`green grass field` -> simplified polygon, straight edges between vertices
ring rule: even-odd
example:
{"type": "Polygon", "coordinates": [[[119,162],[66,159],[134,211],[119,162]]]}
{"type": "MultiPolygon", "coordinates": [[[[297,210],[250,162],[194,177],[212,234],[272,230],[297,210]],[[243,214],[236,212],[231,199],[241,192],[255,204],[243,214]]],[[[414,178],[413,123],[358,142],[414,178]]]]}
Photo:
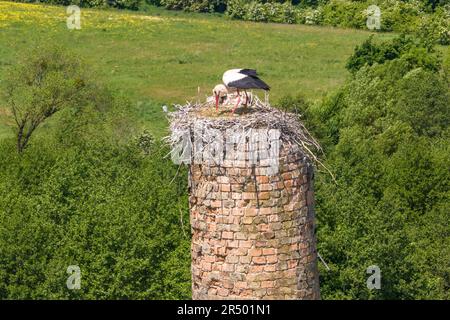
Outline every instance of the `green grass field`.
{"type": "MultiPolygon", "coordinates": [[[[271,97],[272,105],[283,95],[300,93],[312,100],[319,100],[342,84],[348,75],[344,67],[346,60],[356,46],[369,36],[369,32],[309,26],[254,23],[230,20],[223,16],[178,13],[152,8],[145,12],[81,9],[81,30],[67,30],[65,7],[0,2],[0,79],[7,71],[7,67],[15,63],[17,54],[25,48],[47,39],[68,47],[85,58],[92,66],[93,74],[113,89],[124,91],[137,106],[132,112],[154,133],[162,132],[166,125],[160,104],[180,103],[210,94],[212,87],[221,81],[221,76],[224,70],[235,67],[257,68],[262,78],[272,86],[271,97]]],[[[0,136],[11,133],[7,123],[6,109],[1,111],[0,118],[0,136]]],[[[378,38],[392,37],[392,34],[377,34],[378,38]]]]}

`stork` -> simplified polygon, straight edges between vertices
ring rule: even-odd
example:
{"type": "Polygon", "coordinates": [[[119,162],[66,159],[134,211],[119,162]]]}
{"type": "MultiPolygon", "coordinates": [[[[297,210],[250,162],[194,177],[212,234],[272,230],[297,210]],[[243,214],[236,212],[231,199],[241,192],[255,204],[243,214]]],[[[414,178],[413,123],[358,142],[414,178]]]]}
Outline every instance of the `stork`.
{"type": "Polygon", "coordinates": [[[245,104],[246,106],[248,102],[247,89],[261,89],[266,91],[270,91],[270,87],[265,82],[258,78],[257,71],[253,69],[232,69],[227,71],[223,75],[222,80],[227,88],[236,89],[238,96],[238,100],[235,106],[232,110],[232,114],[239,104],[241,99],[240,95],[239,90],[244,90],[246,99],[245,104]]]}
{"type": "Polygon", "coordinates": [[[221,84],[217,84],[213,89],[213,94],[215,98],[216,107],[216,111],[218,111],[219,102],[221,105],[223,102],[227,97],[228,91],[225,85],[221,84]]]}

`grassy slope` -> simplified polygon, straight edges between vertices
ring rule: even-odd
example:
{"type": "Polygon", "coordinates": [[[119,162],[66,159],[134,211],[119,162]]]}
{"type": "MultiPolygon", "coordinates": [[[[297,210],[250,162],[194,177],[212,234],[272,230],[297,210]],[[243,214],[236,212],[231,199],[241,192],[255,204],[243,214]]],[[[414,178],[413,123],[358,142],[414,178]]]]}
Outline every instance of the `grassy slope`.
{"type": "MultiPolygon", "coordinates": [[[[71,48],[84,56],[92,64],[95,75],[115,89],[124,91],[138,107],[132,113],[137,116],[154,132],[163,132],[166,124],[158,103],[180,103],[197,97],[197,87],[201,90],[201,97],[209,93],[213,85],[220,82],[224,70],[235,67],[258,68],[263,79],[272,85],[271,98],[272,103],[287,93],[301,93],[311,99],[318,99],[339,86],[346,78],[345,61],[356,46],[369,36],[369,32],[297,25],[280,25],[233,21],[218,16],[166,12],[155,8],[145,13],[108,10],[94,10],[82,9],[82,30],[70,31],[66,28],[65,8],[61,7],[0,2],[0,79],[15,59],[14,55],[26,47],[47,38],[71,48]]],[[[5,115],[0,114],[0,136],[10,132],[5,126],[5,115]]],[[[384,38],[392,35],[378,35],[384,38]]]]}

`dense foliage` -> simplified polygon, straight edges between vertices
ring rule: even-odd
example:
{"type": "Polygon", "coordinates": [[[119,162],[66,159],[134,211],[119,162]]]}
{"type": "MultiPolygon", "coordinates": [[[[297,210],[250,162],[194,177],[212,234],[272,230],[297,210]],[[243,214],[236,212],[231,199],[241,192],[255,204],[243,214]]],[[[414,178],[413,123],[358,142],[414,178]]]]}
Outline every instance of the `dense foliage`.
{"type": "Polygon", "coordinates": [[[118,147],[105,141],[92,141],[91,137],[84,145],[70,146],[55,141],[49,142],[39,141],[27,150],[23,156],[18,156],[11,144],[6,141],[1,142],[0,165],[1,170],[0,197],[0,298],[5,299],[59,299],[64,298],[79,299],[169,299],[188,298],[190,293],[190,247],[187,208],[187,193],[183,177],[169,184],[177,171],[170,162],[161,159],[164,148],[150,157],[142,157],[132,145],[118,147]],[[70,290],[66,287],[67,269],[71,265],[78,265],[81,270],[81,290],[70,290]]]}
{"type": "MultiPolygon", "coordinates": [[[[313,129],[320,138],[325,147],[327,158],[325,163],[336,175],[336,182],[326,173],[319,173],[316,181],[319,251],[332,270],[321,269],[321,291],[324,298],[363,299],[369,298],[384,299],[450,299],[450,174],[450,137],[449,133],[450,105],[449,83],[442,71],[425,68],[418,59],[412,61],[408,50],[396,57],[375,63],[369,54],[367,63],[362,65],[344,87],[322,104],[310,107],[301,99],[283,99],[284,108],[303,108],[309,127],[313,129]],[[382,280],[381,290],[368,290],[366,286],[366,269],[373,264],[380,267],[382,280]]],[[[405,40],[397,39],[393,43],[373,44],[374,50],[382,51],[389,45],[393,46],[405,40]]]]}
{"type": "Polygon", "coordinates": [[[121,9],[126,9],[137,10],[142,2],[142,0],[12,0],[10,1],[33,3],[33,2],[53,4],[69,6],[67,5],[77,5],[83,7],[113,7],[121,9]]]}
{"type": "Polygon", "coordinates": [[[157,142],[147,133],[139,134],[126,112],[132,107],[124,98],[98,86],[89,103],[76,105],[61,111],[49,126],[38,129],[25,152],[17,153],[14,139],[3,139],[0,143],[0,299],[54,298],[87,299],[163,299],[188,298],[190,294],[190,238],[187,200],[186,171],[180,170],[166,157],[168,150],[157,142]],[[65,284],[68,278],[67,267],[77,265],[81,270],[81,290],[69,290],[65,284]]]}
{"type": "Polygon", "coordinates": [[[369,14],[369,5],[379,5],[381,16],[379,31],[396,31],[418,33],[424,33],[428,37],[441,44],[450,44],[450,6],[442,3],[433,10],[428,2],[412,1],[394,1],[390,0],[376,1],[343,1],[333,0],[321,2],[314,5],[302,4],[294,5],[290,2],[261,1],[255,0],[229,0],[227,4],[227,14],[233,18],[253,21],[308,24],[344,27],[351,28],[367,29],[367,22],[369,14]]]}
{"type": "Polygon", "coordinates": [[[376,63],[381,64],[389,60],[393,60],[401,57],[408,63],[409,67],[422,67],[425,69],[433,71],[438,71],[442,65],[438,54],[432,45],[418,39],[404,35],[399,36],[392,41],[388,41],[378,44],[374,43],[372,36],[355,49],[354,53],[349,59],[346,66],[349,71],[353,73],[357,71],[366,64],[370,66],[376,63]]]}
{"type": "Polygon", "coordinates": [[[175,10],[184,10],[198,12],[223,12],[226,7],[226,0],[157,0],[159,5],[163,6],[168,9],[175,10]]]}

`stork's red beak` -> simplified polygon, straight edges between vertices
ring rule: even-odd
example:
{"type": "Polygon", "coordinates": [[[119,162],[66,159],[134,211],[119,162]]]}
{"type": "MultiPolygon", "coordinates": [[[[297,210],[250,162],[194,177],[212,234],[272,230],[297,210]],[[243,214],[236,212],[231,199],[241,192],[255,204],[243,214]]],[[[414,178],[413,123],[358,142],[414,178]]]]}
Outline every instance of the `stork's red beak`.
{"type": "Polygon", "coordinates": [[[215,94],[216,109],[216,111],[218,111],[219,103],[219,95],[217,94],[215,94]]]}

